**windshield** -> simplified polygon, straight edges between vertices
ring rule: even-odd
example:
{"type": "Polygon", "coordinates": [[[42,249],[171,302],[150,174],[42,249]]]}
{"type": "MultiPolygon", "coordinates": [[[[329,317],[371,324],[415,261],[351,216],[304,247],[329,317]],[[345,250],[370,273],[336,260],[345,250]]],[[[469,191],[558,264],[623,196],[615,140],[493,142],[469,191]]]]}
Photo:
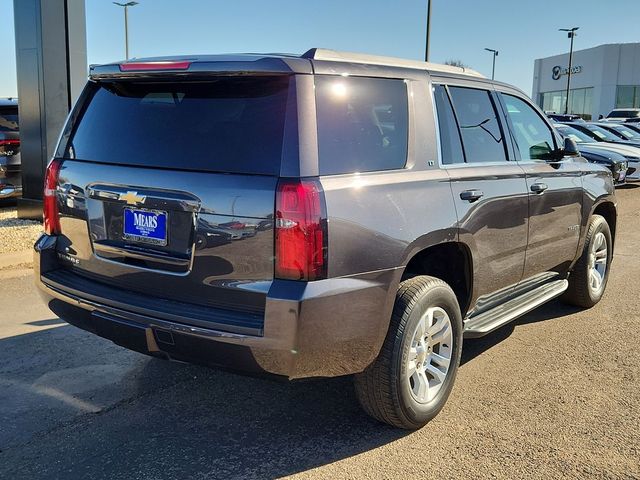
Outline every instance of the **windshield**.
{"type": "Polygon", "coordinates": [[[16,132],[19,130],[18,113],[18,107],[0,107],[0,132],[16,132]]]}
{"type": "Polygon", "coordinates": [[[575,127],[581,129],[582,131],[586,131],[587,134],[591,134],[596,140],[602,141],[617,142],[621,140],[620,137],[596,125],[584,125],[586,126],[575,127]]]}
{"type": "Polygon", "coordinates": [[[577,143],[593,143],[594,139],[588,135],[577,129],[569,126],[557,126],[556,128],[560,133],[563,137],[567,137],[573,139],[577,143]]]}
{"type": "Polygon", "coordinates": [[[636,110],[613,110],[608,116],[607,114],[607,118],[632,118],[640,116],[640,111],[636,110]]]}
{"type": "Polygon", "coordinates": [[[105,82],[93,86],[64,151],[64,156],[72,159],[137,166],[232,173],[279,174],[285,139],[285,119],[295,117],[287,114],[290,76],[216,77],[206,81],[151,82],[137,81],[105,82]]]}
{"type": "Polygon", "coordinates": [[[629,140],[632,140],[640,138],[640,133],[632,129],[622,125],[619,125],[612,128],[629,140]]]}

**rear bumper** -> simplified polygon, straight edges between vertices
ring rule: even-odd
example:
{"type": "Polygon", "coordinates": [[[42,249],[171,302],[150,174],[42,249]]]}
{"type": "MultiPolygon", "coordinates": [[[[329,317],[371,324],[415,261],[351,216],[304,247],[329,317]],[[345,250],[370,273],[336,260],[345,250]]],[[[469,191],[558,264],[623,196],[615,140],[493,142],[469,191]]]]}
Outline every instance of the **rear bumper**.
{"type": "Polygon", "coordinates": [[[22,187],[10,184],[4,183],[0,180],[0,199],[10,198],[17,197],[22,195],[22,187]]]}
{"type": "Polygon", "coordinates": [[[69,323],[108,339],[124,347],[150,355],[256,373],[269,373],[289,378],[322,377],[336,376],[360,372],[376,358],[386,335],[397,284],[402,270],[394,269],[307,283],[274,279],[268,293],[261,334],[243,333],[216,328],[216,318],[211,318],[211,329],[200,318],[197,322],[189,318],[168,318],[163,312],[131,311],[124,303],[99,295],[105,291],[91,286],[91,282],[84,282],[82,287],[65,284],[55,272],[60,272],[55,246],[55,238],[44,235],[36,242],[34,263],[36,282],[43,297],[53,312],[69,323]]]}

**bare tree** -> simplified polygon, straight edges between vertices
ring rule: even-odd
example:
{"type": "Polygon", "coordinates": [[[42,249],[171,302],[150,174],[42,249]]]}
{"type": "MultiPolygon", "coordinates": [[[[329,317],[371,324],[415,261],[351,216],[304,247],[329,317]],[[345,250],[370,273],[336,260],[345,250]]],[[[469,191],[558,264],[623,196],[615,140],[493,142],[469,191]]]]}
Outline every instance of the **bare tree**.
{"type": "Polygon", "coordinates": [[[468,68],[468,65],[464,64],[461,60],[457,59],[449,59],[444,62],[445,65],[453,66],[458,67],[464,68],[468,68]]]}

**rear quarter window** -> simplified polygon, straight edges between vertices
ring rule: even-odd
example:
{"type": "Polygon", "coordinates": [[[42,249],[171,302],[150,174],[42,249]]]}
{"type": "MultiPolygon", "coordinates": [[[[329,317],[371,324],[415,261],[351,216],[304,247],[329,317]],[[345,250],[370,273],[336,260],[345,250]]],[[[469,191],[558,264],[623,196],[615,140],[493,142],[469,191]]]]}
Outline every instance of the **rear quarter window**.
{"type": "Polygon", "coordinates": [[[407,159],[408,115],[407,86],[403,80],[365,77],[315,76],[319,161],[319,170],[321,175],[325,175],[398,169],[404,168],[407,159]]]}
{"type": "Polygon", "coordinates": [[[288,76],[262,77],[222,77],[206,81],[156,82],[121,81],[101,83],[94,85],[71,133],[64,156],[72,159],[137,166],[232,173],[279,174],[284,144],[285,121],[295,122],[295,115],[288,115],[290,80],[288,76]]]}

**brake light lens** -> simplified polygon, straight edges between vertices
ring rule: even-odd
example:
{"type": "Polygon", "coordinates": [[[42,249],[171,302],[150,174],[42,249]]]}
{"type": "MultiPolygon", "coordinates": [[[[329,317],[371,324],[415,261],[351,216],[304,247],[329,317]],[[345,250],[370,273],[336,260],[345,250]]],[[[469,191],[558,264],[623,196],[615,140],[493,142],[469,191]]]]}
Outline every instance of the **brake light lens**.
{"type": "Polygon", "coordinates": [[[324,197],[320,183],[316,180],[298,179],[294,180],[279,180],[276,197],[275,240],[275,277],[282,279],[311,281],[326,278],[327,266],[327,233],[326,210],[324,202],[324,197]]]}
{"type": "Polygon", "coordinates": [[[16,154],[16,150],[20,145],[20,139],[2,139],[0,142],[0,156],[10,156],[16,154]]]}
{"type": "Polygon", "coordinates": [[[132,62],[124,63],[119,65],[120,71],[143,71],[166,70],[186,70],[190,67],[191,63],[190,61],[153,61],[151,62],[132,62]]]}
{"type": "Polygon", "coordinates": [[[56,193],[62,161],[54,159],[49,164],[46,170],[45,177],[45,181],[43,197],[43,214],[44,230],[47,235],[55,235],[60,233],[60,223],[59,212],[56,193]]]}

